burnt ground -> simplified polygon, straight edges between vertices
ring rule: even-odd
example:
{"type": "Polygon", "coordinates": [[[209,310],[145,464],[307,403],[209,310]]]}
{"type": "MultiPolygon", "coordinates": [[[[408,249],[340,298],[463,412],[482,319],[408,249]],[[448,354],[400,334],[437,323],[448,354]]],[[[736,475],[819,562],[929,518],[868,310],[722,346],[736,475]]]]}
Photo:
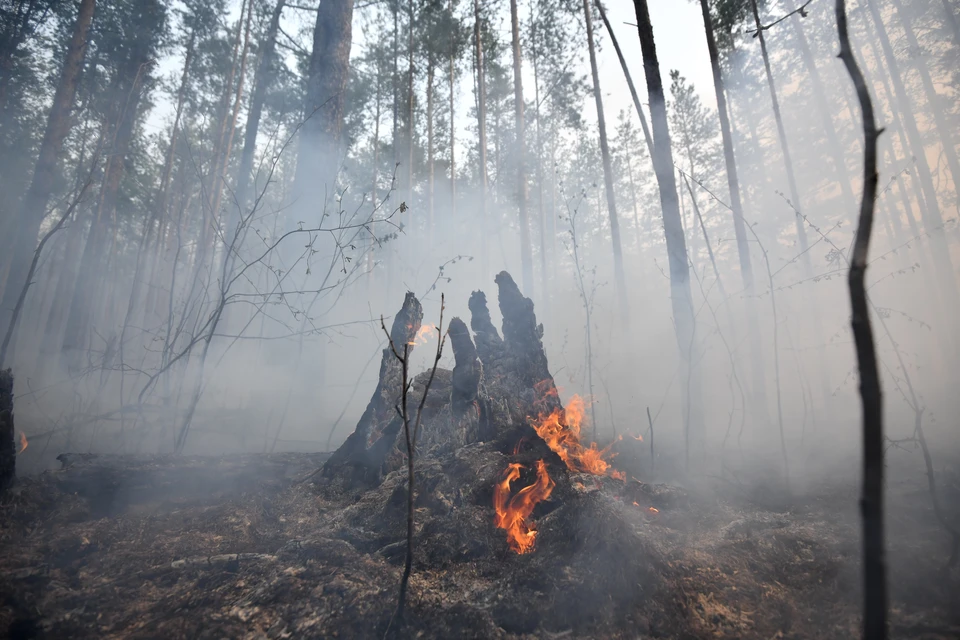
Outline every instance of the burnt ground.
{"type": "MultiPolygon", "coordinates": [[[[394,606],[403,558],[404,477],[394,472],[377,488],[353,495],[305,479],[324,461],[324,455],[278,454],[215,458],[66,456],[64,469],[21,480],[0,502],[0,637],[23,638],[382,638],[394,606]]],[[[449,460],[423,459],[419,476],[417,548],[405,634],[414,638],[851,638],[859,634],[859,523],[856,517],[856,486],[821,485],[781,506],[763,506],[763,500],[730,481],[712,480],[697,490],[561,473],[553,496],[533,513],[540,533],[534,552],[520,557],[508,549],[503,532],[494,528],[491,491],[508,458],[486,444],[464,446],[449,460]]],[[[893,638],[960,638],[960,572],[942,570],[949,541],[932,516],[922,475],[909,482],[890,482],[888,532],[893,638]]],[[[954,516],[960,508],[957,478],[944,480],[944,503],[954,516]]]]}

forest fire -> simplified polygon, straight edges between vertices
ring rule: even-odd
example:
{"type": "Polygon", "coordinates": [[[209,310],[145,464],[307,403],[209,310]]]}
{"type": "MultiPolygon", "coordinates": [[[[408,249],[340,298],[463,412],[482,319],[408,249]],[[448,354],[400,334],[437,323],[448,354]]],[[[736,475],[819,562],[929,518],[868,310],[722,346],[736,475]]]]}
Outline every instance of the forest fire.
{"type": "Polygon", "coordinates": [[[534,483],[521,489],[510,498],[511,483],[519,479],[522,466],[518,463],[511,463],[508,468],[502,481],[495,486],[494,495],[494,504],[496,512],[495,524],[499,528],[506,530],[509,547],[519,554],[523,554],[532,550],[537,534],[537,530],[529,519],[536,505],[549,498],[556,483],[549,477],[544,461],[540,459],[537,463],[537,477],[534,483]]]}
{"type": "Polygon", "coordinates": [[[547,415],[541,414],[537,419],[529,418],[531,426],[553,451],[557,453],[571,471],[590,473],[596,475],[609,475],[617,479],[625,480],[625,475],[613,469],[606,458],[612,445],[598,450],[596,443],[591,443],[588,449],[581,444],[581,429],[585,421],[585,402],[579,395],[573,395],[565,410],[555,409],[547,415]]]}

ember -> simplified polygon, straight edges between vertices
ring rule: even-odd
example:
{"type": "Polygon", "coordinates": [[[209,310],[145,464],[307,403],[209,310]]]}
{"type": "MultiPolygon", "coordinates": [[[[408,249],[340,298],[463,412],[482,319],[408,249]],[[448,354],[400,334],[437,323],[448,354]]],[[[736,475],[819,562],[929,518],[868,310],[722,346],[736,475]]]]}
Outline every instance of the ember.
{"type": "Polygon", "coordinates": [[[522,466],[518,463],[510,463],[503,480],[495,486],[494,499],[496,513],[495,526],[507,530],[507,536],[509,547],[519,554],[523,554],[532,550],[538,532],[529,518],[537,504],[549,498],[555,486],[554,482],[548,475],[544,461],[540,459],[537,463],[537,478],[533,484],[522,489],[510,498],[510,486],[512,482],[519,479],[522,466]]]}

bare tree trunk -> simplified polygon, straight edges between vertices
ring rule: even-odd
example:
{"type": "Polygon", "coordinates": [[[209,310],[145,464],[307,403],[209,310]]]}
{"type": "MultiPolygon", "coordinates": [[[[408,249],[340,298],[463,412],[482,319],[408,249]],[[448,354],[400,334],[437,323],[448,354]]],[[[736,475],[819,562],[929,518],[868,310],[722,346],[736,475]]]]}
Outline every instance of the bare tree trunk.
{"type": "Polygon", "coordinates": [[[877,141],[879,134],[868,87],[851,50],[844,0],[836,0],[836,10],[842,60],[851,76],[861,105],[864,136],[864,183],[859,222],[848,279],[852,311],[852,326],[860,375],[860,391],[862,399],[863,475],[862,494],[860,503],[862,516],[864,597],[863,637],[872,640],[884,640],[887,636],[887,592],[884,541],[883,500],[884,448],[882,391],[871,323],[865,281],[878,181],[877,166],[877,141]]]}
{"type": "Polygon", "coordinates": [[[305,114],[308,116],[301,129],[294,193],[307,205],[332,198],[335,188],[338,165],[337,158],[341,132],[344,103],[344,91],[347,82],[352,35],[353,0],[330,0],[322,3],[317,13],[308,78],[305,114]]]}
{"type": "MultiPolygon", "coordinates": [[[[456,163],[455,146],[456,141],[455,118],[455,91],[456,69],[454,56],[451,54],[449,60],[449,111],[450,133],[450,177],[451,217],[456,218],[456,163]]],[[[452,17],[453,14],[453,0],[449,0],[448,7],[452,17]]]]}
{"type": "Polygon", "coordinates": [[[613,177],[603,104],[596,57],[590,0],[583,0],[583,5],[594,94],[597,111],[606,196],[612,244],[615,278],[620,306],[621,319],[625,327],[629,321],[629,310],[621,242],[619,221],[617,213],[613,177]]]}
{"type": "Polygon", "coordinates": [[[895,55],[875,2],[868,0],[864,3],[870,13],[886,63],[906,135],[917,161],[917,172],[926,206],[923,210],[925,230],[928,234],[941,292],[951,309],[960,309],[960,295],[951,259],[943,229],[943,221],[925,150],[902,78],[895,55]]]}
{"type": "Polygon", "coordinates": [[[705,33],[707,42],[718,109],[728,187],[731,205],[742,281],[747,296],[746,313],[749,335],[752,381],[752,404],[760,420],[765,419],[767,409],[766,390],[766,381],[755,294],[755,284],[749,246],[745,226],[739,179],[725,88],[708,0],[700,0],[705,33]]]}
{"type": "Polygon", "coordinates": [[[528,202],[526,167],[526,154],[523,93],[521,71],[521,49],[519,31],[518,0],[510,0],[511,14],[513,62],[516,138],[515,151],[518,165],[518,186],[517,197],[519,209],[521,263],[523,274],[524,293],[529,297],[534,298],[532,246],[527,206],[528,202]]]}
{"type": "Polygon", "coordinates": [[[427,84],[426,88],[427,98],[427,113],[428,179],[427,197],[428,201],[428,236],[432,244],[435,226],[434,213],[434,190],[435,182],[434,149],[434,94],[433,87],[435,68],[433,56],[428,53],[427,72],[427,84]]]}
{"type": "Polygon", "coordinates": [[[800,22],[802,18],[798,15],[789,20],[793,29],[803,62],[811,81],[813,93],[836,171],[836,178],[841,188],[844,207],[852,212],[855,205],[851,181],[835,126],[833,122],[822,80],[805,34],[800,22]]]}
{"type": "MultiPolygon", "coordinates": [[[[16,230],[9,270],[3,290],[0,309],[12,310],[23,287],[27,285],[26,277],[54,184],[59,158],[63,143],[71,128],[71,114],[88,44],[88,35],[95,7],[95,0],[81,0],[59,80],[54,96],[30,185],[23,199],[16,230]]],[[[10,318],[5,310],[0,318],[0,336],[6,333],[10,318]]]]}
{"type": "Polygon", "coordinates": [[[545,305],[543,314],[549,316],[548,262],[548,252],[546,244],[546,238],[543,181],[544,183],[543,158],[543,145],[541,121],[539,82],[539,57],[540,53],[536,33],[536,19],[534,16],[532,25],[533,33],[531,48],[534,73],[536,132],[537,161],[536,170],[538,209],[538,226],[540,241],[540,254],[541,284],[542,292],[541,299],[545,305]]]}
{"type": "Polygon", "coordinates": [[[609,22],[604,9],[600,0],[594,0],[607,32],[610,37],[615,49],[630,92],[641,125],[648,151],[652,163],[653,155],[653,141],[646,118],[642,110],[638,95],[630,73],[618,42],[609,22]]]}
{"type": "Polygon", "coordinates": [[[673,312],[684,377],[687,381],[684,390],[688,465],[691,439],[702,447],[703,423],[700,372],[693,357],[696,348],[695,321],[687,253],[679,208],[678,192],[675,178],[665,99],[653,31],[646,0],[634,0],[649,99],[654,147],[653,160],[659,188],[668,258],[673,312]]]}
{"type": "Polygon", "coordinates": [[[488,274],[488,252],[487,247],[488,221],[487,201],[488,197],[487,154],[486,125],[486,100],[485,71],[481,33],[480,0],[474,0],[475,32],[475,47],[477,82],[478,147],[479,157],[481,216],[480,224],[481,246],[481,276],[485,279],[488,274]]]}
{"type": "MultiPolygon", "coordinates": [[[[757,0],[750,0],[760,46],[776,124],[793,207],[802,213],[803,207],[798,190],[791,156],[775,84],[773,77],[762,24],[760,18],[757,4],[757,0]]],[[[812,268],[808,251],[808,242],[804,220],[797,212],[794,217],[801,256],[800,260],[807,277],[812,276],[812,268]]]]}
{"type": "Polygon", "coordinates": [[[920,76],[928,107],[933,117],[936,128],[939,133],[938,138],[952,176],[955,192],[960,193],[960,160],[957,153],[954,138],[954,129],[948,123],[941,103],[942,99],[937,92],[929,71],[923,60],[922,50],[900,0],[891,0],[902,28],[905,33],[909,51],[913,52],[912,58],[916,69],[920,76]]]}
{"type": "Polygon", "coordinates": [[[415,120],[415,101],[414,78],[415,73],[414,60],[414,5],[413,0],[409,0],[408,5],[408,80],[407,103],[408,110],[407,117],[407,164],[406,183],[407,205],[412,207],[413,199],[414,140],[415,120]]]}
{"type": "Polygon", "coordinates": [[[100,309],[99,300],[100,282],[105,264],[106,242],[110,222],[114,217],[119,187],[125,168],[125,160],[130,144],[141,97],[141,85],[143,76],[150,64],[147,60],[134,58],[128,62],[114,86],[114,108],[115,120],[111,144],[107,146],[109,156],[105,163],[98,203],[92,219],[91,226],[81,257],[76,284],[73,291],[64,338],[63,349],[71,355],[68,361],[71,365],[77,365],[80,351],[85,347],[93,310],[100,309]],[[129,89],[124,91],[126,82],[129,89]]]}
{"type": "MultiPolygon", "coordinates": [[[[260,59],[258,64],[245,127],[244,142],[238,172],[236,194],[240,207],[245,207],[247,203],[259,128],[267,89],[273,79],[273,62],[280,19],[287,0],[277,0],[260,48],[260,59]]],[[[238,221],[234,216],[227,230],[235,227],[238,221]]]]}

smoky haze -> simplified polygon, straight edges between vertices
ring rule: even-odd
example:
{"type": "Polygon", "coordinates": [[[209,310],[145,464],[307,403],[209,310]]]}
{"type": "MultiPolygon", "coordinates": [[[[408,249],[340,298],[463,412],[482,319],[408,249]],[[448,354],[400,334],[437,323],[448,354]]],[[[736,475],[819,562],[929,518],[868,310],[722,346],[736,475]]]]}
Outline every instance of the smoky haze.
{"type": "MultiPolygon", "coordinates": [[[[61,451],[217,454],[239,452],[333,450],[351,433],[376,384],[384,331],[408,290],[420,297],[427,322],[437,322],[444,293],[447,317],[469,318],[467,299],[478,288],[494,299],[493,275],[507,269],[535,304],[550,365],[564,400],[575,394],[589,398],[601,445],[619,436],[649,436],[648,409],[656,436],[661,479],[718,473],[722,467],[763,466],[762,478],[790,478],[798,488],[829,469],[854,477],[860,439],[860,410],[846,275],[861,190],[862,148],[859,107],[837,55],[836,26],[828,3],[813,2],[806,18],[795,15],[765,32],[801,201],[793,202],[759,49],[748,15],[732,24],[721,53],[756,288],[750,293],[741,277],[711,76],[704,55],[685,68],[662,67],[695,314],[694,344],[688,346],[702,389],[685,374],[677,336],[657,180],[609,36],[594,18],[626,281],[625,296],[618,290],[582,12],[533,3],[522,12],[526,149],[516,149],[509,9],[484,5],[487,189],[480,182],[472,5],[454,10],[466,38],[455,48],[454,115],[449,114],[450,54],[438,29],[415,42],[412,123],[410,119],[407,42],[392,45],[392,15],[386,7],[356,8],[340,134],[303,135],[328,106],[304,114],[299,72],[308,66],[313,15],[283,18],[289,31],[260,128],[251,196],[239,202],[235,175],[259,48],[270,14],[256,7],[246,45],[238,6],[207,34],[189,85],[170,166],[165,168],[191,14],[168,13],[166,41],[150,54],[160,62],[113,94],[138,99],[122,177],[111,209],[103,206],[111,153],[95,157],[102,113],[115,152],[121,123],[92,87],[80,88],[86,106],[62,153],[63,174],[40,232],[49,231],[74,199],[79,204],[43,250],[7,360],[15,372],[17,424],[31,442],[21,464],[45,469],[61,451]],[[524,282],[517,176],[526,172],[532,284],[524,282]],[[325,163],[298,179],[298,158],[309,152],[325,163]],[[250,59],[247,70],[229,69],[233,43],[250,59]],[[703,414],[703,437],[688,419],[695,409],[703,414]],[[237,91],[235,76],[243,71],[248,88],[237,91]],[[451,155],[455,161],[455,195],[450,184],[451,155]],[[336,164],[337,182],[322,180],[336,164]]],[[[960,257],[955,179],[948,164],[957,132],[956,67],[960,53],[937,2],[876,2],[894,53],[908,104],[899,99],[875,24],[865,2],[850,10],[855,52],[866,69],[882,123],[880,188],[868,280],[882,369],[888,437],[911,440],[917,411],[942,463],[957,461],[957,265],[960,257]],[[915,121],[924,147],[913,149],[907,120],[915,121]],[[929,167],[936,202],[925,189],[923,167],[929,167]],[[937,95],[928,95],[920,67],[931,77],[937,95]]],[[[700,53],[703,24],[695,3],[682,11],[687,27],[659,30],[671,2],[652,2],[654,30],[668,51],[683,37],[700,53]]],[[[609,9],[644,106],[649,102],[630,8],[622,2],[609,9]]],[[[795,7],[768,2],[761,15],[766,24],[795,7]]],[[[908,442],[889,454],[920,466],[919,457],[908,442]]],[[[429,367],[430,344],[414,350],[414,371],[429,367]]]]}

